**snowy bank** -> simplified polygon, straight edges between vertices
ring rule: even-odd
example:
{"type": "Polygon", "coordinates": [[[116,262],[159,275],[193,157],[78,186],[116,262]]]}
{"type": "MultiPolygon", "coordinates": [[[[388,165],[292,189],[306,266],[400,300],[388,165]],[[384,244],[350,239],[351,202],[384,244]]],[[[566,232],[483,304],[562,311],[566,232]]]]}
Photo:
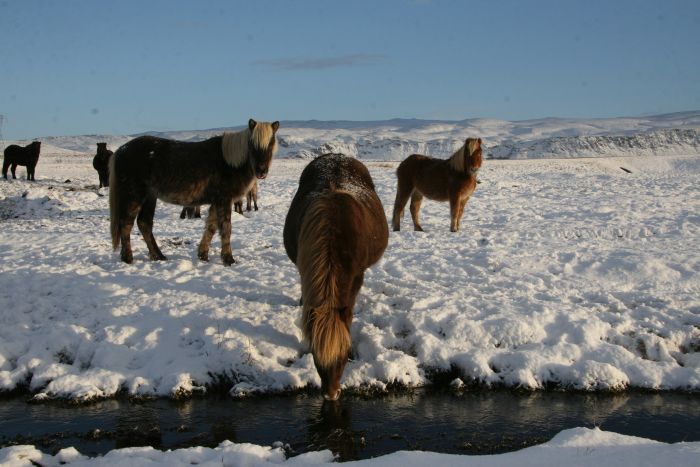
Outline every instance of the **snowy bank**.
{"type": "MultiPolygon", "coordinates": [[[[517,466],[521,467],[572,466],[657,466],[661,465],[694,466],[700,458],[700,442],[666,444],[646,439],[606,432],[596,429],[577,428],[563,431],[547,443],[507,454],[480,456],[462,456],[414,451],[402,451],[377,458],[345,463],[349,466],[403,467],[431,465],[435,467],[460,465],[473,467],[482,466],[517,466]]],[[[77,467],[85,465],[94,466],[155,466],[224,465],[229,466],[312,465],[330,465],[334,458],[330,451],[311,452],[287,459],[282,447],[266,447],[249,444],[235,444],[227,441],[212,449],[199,447],[162,452],[148,447],[113,450],[102,457],[90,458],[82,455],[73,448],[63,449],[54,456],[43,453],[33,446],[18,446],[0,449],[0,465],[11,467],[38,465],[49,466],[67,465],[77,467]]]]}
{"type": "MultiPolygon", "coordinates": [[[[352,323],[353,354],[343,377],[343,387],[384,389],[389,384],[424,386],[437,374],[451,374],[455,384],[591,390],[622,390],[628,388],[700,390],[700,215],[700,157],[669,156],[541,161],[486,161],[480,175],[481,182],[466,210],[460,233],[449,233],[449,206],[427,201],[422,211],[424,232],[412,232],[408,215],[400,232],[392,233],[384,258],[368,271],[352,323]]],[[[123,392],[136,396],[185,396],[218,383],[235,395],[292,390],[320,385],[311,357],[300,338],[298,273],[284,252],[281,227],[305,161],[275,160],[268,178],[260,186],[260,211],[234,216],[232,239],[237,265],[222,267],[214,240],[211,263],[198,262],[196,252],[204,221],[178,219],[179,207],[158,203],[154,231],[168,262],[149,262],[144,244],[134,235],[134,265],[122,264],[110,249],[106,190],[96,190],[97,177],[88,155],[68,158],[46,154],[37,168],[37,182],[0,180],[0,390],[27,389],[40,398],[62,397],[83,400],[107,397],[123,392]]],[[[389,218],[395,193],[395,163],[368,163],[389,218]]]]}

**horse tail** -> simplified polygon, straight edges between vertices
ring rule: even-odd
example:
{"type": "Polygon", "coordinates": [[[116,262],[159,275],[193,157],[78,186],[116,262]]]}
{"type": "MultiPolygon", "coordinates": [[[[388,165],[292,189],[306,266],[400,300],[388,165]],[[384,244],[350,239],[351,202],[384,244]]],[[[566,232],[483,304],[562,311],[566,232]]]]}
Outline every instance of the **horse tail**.
{"type": "Polygon", "coordinates": [[[116,162],[118,150],[116,154],[109,158],[109,196],[110,218],[110,230],[113,249],[115,250],[119,247],[120,243],[121,232],[119,218],[120,213],[119,204],[119,189],[118,178],[116,168],[116,162]]]}
{"type": "Polygon", "coordinates": [[[351,336],[341,313],[344,309],[343,303],[339,303],[338,286],[339,260],[336,247],[339,240],[337,230],[339,210],[338,196],[351,196],[345,193],[334,193],[317,198],[311,202],[300,227],[299,244],[297,262],[302,282],[302,297],[303,301],[302,326],[304,339],[310,343],[311,350],[318,366],[330,368],[338,359],[349,354],[351,346],[351,336]]]}

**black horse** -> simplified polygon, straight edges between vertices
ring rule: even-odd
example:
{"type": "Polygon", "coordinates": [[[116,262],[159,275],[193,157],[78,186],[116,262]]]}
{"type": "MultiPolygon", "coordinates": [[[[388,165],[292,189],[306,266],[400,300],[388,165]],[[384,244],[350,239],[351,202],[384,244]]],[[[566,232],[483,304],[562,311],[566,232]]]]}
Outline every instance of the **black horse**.
{"type": "Polygon", "coordinates": [[[107,143],[102,142],[97,144],[97,152],[93,159],[93,166],[98,173],[99,181],[99,188],[105,187],[109,187],[109,161],[113,154],[113,152],[107,149],[107,143]]]}
{"type": "Polygon", "coordinates": [[[19,165],[27,167],[27,180],[35,180],[35,170],[40,154],[40,148],[41,142],[35,141],[24,147],[17,145],[9,145],[4,151],[4,158],[2,171],[4,179],[8,179],[7,174],[8,169],[10,167],[13,179],[16,179],[16,167],[19,165]]]}

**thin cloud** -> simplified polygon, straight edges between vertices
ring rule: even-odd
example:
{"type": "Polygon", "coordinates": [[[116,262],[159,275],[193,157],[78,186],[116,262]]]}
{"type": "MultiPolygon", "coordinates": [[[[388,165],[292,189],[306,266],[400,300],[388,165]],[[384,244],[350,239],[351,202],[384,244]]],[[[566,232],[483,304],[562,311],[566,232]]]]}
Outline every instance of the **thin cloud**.
{"type": "Polygon", "coordinates": [[[334,57],[310,58],[295,58],[279,59],[259,60],[252,62],[255,65],[267,67],[274,71],[290,71],[313,70],[319,70],[343,67],[348,67],[374,64],[386,60],[386,56],[377,54],[352,54],[334,57]]]}

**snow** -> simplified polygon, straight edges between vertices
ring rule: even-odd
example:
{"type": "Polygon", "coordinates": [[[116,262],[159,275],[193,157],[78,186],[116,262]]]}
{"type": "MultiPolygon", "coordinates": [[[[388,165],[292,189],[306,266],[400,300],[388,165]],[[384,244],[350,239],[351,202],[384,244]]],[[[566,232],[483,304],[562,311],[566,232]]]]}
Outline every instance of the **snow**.
{"type": "MultiPolygon", "coordinates": [[[[474,467],[500,466],[539,467],[568,465],[574,467],[607,465],[611,467],[632,465],[639,466],[651,466],[666,465],[689,466],[697,465],[700,454],[700,442],[668,444],[594,429],[575,428],[563,431],[546,443],[507,454],[478,456],[462,456],[416,451],[401,451],[377,458],[345,463],[349,466],[404,467],[431,465],[435,467],[460,465],[474,467]]],[[[289,466],[302,465],[329,465],[334,461],[331,451],[310,452],[286,460],[282,447],[266,447],[249,444],[237,444],[226,441],[215,448],[199,447],[162,452],[149,447],[127,448],[114,450],[101,457],[92,458],[82,455],[73,448],[64,449],[53,455],[43,453],[33,446],[22,445],[0,449],[0,464],[9,467],[38,465],[49,466],[67,465],[77,467],[85,465],[96,466],[185,466],[189,465],[264,466],[284,464],[289,466]]]]}
{"type": "MultiPolygon", "coordinates": [[[[392,232],[384,258],[367,272],[352,324],[353,354],[342,379],[345,390],[385,389],[390,382],[413,386],[430,384],[434,374],[448,372],[455,391],[474,385],[621,391],[628,388],[700,390],[700,364],[700,156],[690,140],[643,146],[663,132],[700,129],[698,112],[650,118],[586,122],[551,119],[536,122],[468,121],[455,123],[414,121],[362,122],[299,122],[287,132],[287,157],[296,151],[343,150],[366,160],[389,219],[393,205],[397,162],[416,149],[448,158],[467,127],[494,136],[489,143],[518,140],[520,160],[486,160],[479,174],[481,182],[466,209],[460,233],[450,233],[448,204],[425,201],[421,210],[424,232],[412,232],[409,214],[402,221],[402,232],[392,232]],[[580,159],[565,151],[588,144],[599,157],[580,159]],[[618,135],[628,135],[627,150],[609,142],[618,135]],[[539,159],[558,154],[568,158],[539,159]]],[[[277,158],[259,189],[260,211],[233,216],[233,249],[237,263],[228,269],[219,262],[217,236],[211,262],[199,262],[195,249],[203,228],[203,220],[179,220],[180,207],[158,203],[154,231],[168,262],[148,262],[146,247],[134,234],[134,265],[122,264],[109,243],[107,189],[97,189],[97,175],[91,164],[95,141],[88,137],[62,137],[43,145],[35,183],[24,180],[24,167],[18,167],[19,180],[0,181],[0,392],[26,387],[36,399],[61,398],[88,400],[118,395],[187,397],[224,384],[234,397],[320,386],[313,360],[301,340],[298,273],[284,252],[281,228],[306,160],[277,158]]],[[[667,444],[584,428],[563,432],[548,443],[506,455],[477,457],[400,452],[362,463],[374,465],[595,465],[695,464],[700,453],[700,443],[667,444]]],[[[70,447],[51,457],[31,445],[0,449],[0,465],[114,464],[119,465],[199,464],[266,465],[275,463],[322,464],[333,460],[328,450],[286,460],[283,449],[225,442],[215,449],[198,447],[163,453],[150,448],[121,449],[91,460],[70,447]]],[[[110,150],[128,137],[93,137],[111,142],[110,150]]],[[[203,132],[189,132],[192,139],[202,139],[203,132]]]]}
{"type": "MultiPolygon", "coordinates": [[[[390,382],[414,387],[429,384],[435,372],[451,372],[466,385],[605,390],[633,388],[700,390],[700,235],[699,155],[485,162],[480,174],[481,183],[467,206],[461,232],[450,233],[448,204],[426,201],[422,210],[424,232],[413,232],[408,213],[401,232],[392,233],[383,260],[368,270],[352,323],[353,354],[342,379],[344,388],[383,390],[390,382]]],[[[179,220],[179,207],[159,202],[154,231],[169,261],[149,262],[144,243],[134,237],[134,265],[122,264],[110,246],[106,189],[97,190],[90,156],[43,155],[37,170],[37,181],[0,181],[0,391],[26,386],[38,399],[61,397],[82,400],[111,397],[122,391],[134,396],[188,396],[222,381],[235,396],[316,387],[321,384],[311,357],[301,340],[298,272],[285,254],[281,236],[284,219],[305,161],[275,159],[268,179],[260,185],[260,211],[233,216],[234,267],[223,267],[215,252],[210,263],[197,261],[196,250],[204,220],[179,220]]],[[[389,219],[395,193],[395,162],[367,162],[389,219]]]]}

